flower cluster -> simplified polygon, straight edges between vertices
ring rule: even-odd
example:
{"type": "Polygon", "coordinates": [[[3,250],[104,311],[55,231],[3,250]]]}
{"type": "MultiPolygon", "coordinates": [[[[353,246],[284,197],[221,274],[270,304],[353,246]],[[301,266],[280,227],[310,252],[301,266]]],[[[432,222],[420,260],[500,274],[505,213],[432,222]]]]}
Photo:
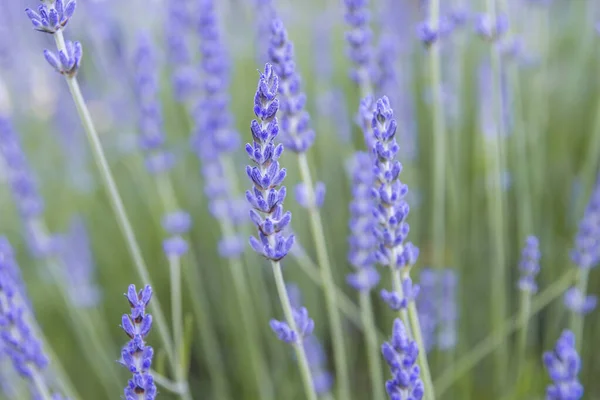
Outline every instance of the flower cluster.
{"type": "Polygon", "coordinates": [[[283,205],[286,195],[285,185],[278,188],[282,183],[286,175],[286,169],[280,169],[278,160],[283,151],[283,144],[275,145],[274,140],[279,131],[276,115],[279,108],[279,102],[277,98],[278,78],[272,66],[267,63],[264,70],[260,77],[254,100],[254,112],[257,118],[252,121],[251,128],[253,144],[246,144],[245,149],[254,166],[246,166],[246,173],[253,185],[252,190],[246,191],[246,198],[252,208],[250,215],[252,221],[258,229],[259,240],[252,236],[249,243],[256,252],[273,261],[278,261],[287,255],[294,242],[294,236],[285,237],[282,231],[288,226],[291,220],[291,212],[283,212],[283,205]]]}
{"type": "Polygon", "coordinates": [[[586,295],[577,287],[570,287],[564,294],[564,303],[567,308],[573,312],[580,314],[588,314],[594,310],[597,304],[597,296],[593,295],[586,295]]]}
{"type": "Polygon", "coordinates": [[[519,289],[533,293],[537,293],[537,285],[535,281],[535,277],[539,273],[540,267],[539,262],[541,255],[539,249],[539,242],[536,236],[530,236],[526,239],[526,243],[522,253],[522,257],[519,266],[521,273],[521,277],[519,280],[518,285],[519,289]]]}
{"type": "Polygon", "coordinates": [[[503,14],[501,14],[493,18],[488,14],[482,14],[477,17],[475,26],[475,30],[478,35],[485,39],[489,41],[497,41],[508,31],[509,27],[509,22],[507,16],[503,14]]]}
{"type": "Polygon", "coordinates": [[[586,207],[583,218],[581,219],[578,232],[575,239],[575,247],[571,253],[571,259],[579,268],[588,269],[595,267],[600,260],[600,177],[595,185],[589,201],[586,207]]]}
{"type": "Polygon", "coordinates": [[[390,368],[393,378],[386,382],[386,389],[391,400],[402,400],[406,399],[415,400],[419,400],[423,398],[424,394],[423,384],[419,376],[421,371],[416,363],[419,351],[417,345],[409,336],[405,326],[400,319],[396,319],[394,323],[392,336],[389,342],[385,342],[382,346],[382,353],[386,362],[390,368]]]}
{"type": "Polygon", "coordinates": [[[388,291],[384,289],[381,290],[380,295],[382,299],[392,310],[397,311],[407,308],[409,303],[416,300],[420,292],[421,287],[417,284],[414,286],[411,277],[406,277],[402,282],[402,291],[403,297],[401,297],[399,293],[395,291],[388,291]]]}
{"type": "Polygon", "coordinates": [[[296,327],[296,332],[289,326],[287,322],[271,319],[270,324],[271,328],[280,340],[286,343],[291,344],[301,342],[307,337],[311,335],[314,329],[314,322],[310,317],[306,308],[305,307],[293,308],[293,316],[296,327]]]}
{"type": "Polygon", "coordinates": [[[369,25],[370,19],[370,13],[368,7],[368,0],[344,0],[345,8],[345,20],[350,29],[346,33],[346,40],[348,44],[348,56],[353,63],[354,67],[350,74],[351,78],[360,86],[369,85],[371,81],[372,69],[372,45],[371,43],[373,34],[369,25]]]}
{"type": "Polygon", "coordinates": [[[349,205],[351,218],[349,224],[351,234],[348,239],[349,248],[348,261],[355,268],[355,272],[348,275],[347,280],[348,284],[358,291],[369,291],[379,283],[379,274],[374,266],[374,250],[376,242],[373,234],[374,222],[372,215],[373,204],[371,196],[371,189],[373,184],[372,161],[370,155],[364,152],[357,152],[351,161],[352,191],[352,200],[349,205]]]}
{"type": "Polygon", "coordinates": [[[161,107],[158,97],[158,83],[156,62],[151,39],[147,33],[141,33],[138,38],[134,59],[135,76],[134,83],[134,89],[138,105],[139,115],[138,119],[139,133],[139,146],[145,154],[145,162],[147,170],[151,173],[156,174],[170,169],[174,163],[174,156],[169,152],[164,150],[165,138],[161,107]]]}
{"type": "Polygon", "coordinates": [[[130,340],[122,350],[120,363],[128,368],[133,375],[124,390],[124,395],[126,400],[136,400],[140,399],[149,400],[154,400],[157,392],[153,377],[150,372],[153,355],[153,349],[145,343],[145,339],[152,327],[152,316],[146,313],[146,308],[152,296],[152,289],[148,284],[137,293],[135,285],[130,285],[125,295],[129,302],[131,309],[131,313],[123,315],[121,326],[125,333],[129,336],[130,340]]]}
{"type": "Polygon", "coordinates": [[[28,8],[25,11],[32,23],[35,30],[47,33],[52,34],[64,28],[67,24],[74,13],[76,6],[76,0],[70,0],[66,1],[60,0],[55,0],[54,4],[49,7],[44,4],[38,5],[38,12],[28,8]]]}
{"type": "Polygon", "coordinates": [[[543,357],[543,361],[554,384],[549,385],[546,392],[546,399],[551,400],[577,400],[582,398],[584,390],[577,377],[581,367],[581,360],[575,348],[575,338],[572,332],[568,331],[564,331],[559,338],[553,351],[544,353],[543,357]]]}
{"type": "Polygon", "coordinates": [[[59,73],[71,77],[76,75],[80,67],[82,56],[82,45],[78,42],[65,41],[65,49],[59,50],[58,55],[49,50],[44,50],[44,56],[48,63],[59,73]]]}
{"type": "Polygon", "coordinates": [[[378,262],[383,265],[387,265],[393,268],[408,268],[415,263],[418,256],[418,249],[410,243],[404,243],[409,231],[409,226],[406,221],[409,211],[409,207],[405,199],[408,190],[407,186],[400,181],[399,176],[403,167],[396,158],[399,148],[395,138],[396,130],[396,123],[387,96],[377,100],[376,106],[372,119],[372,126],[375,142],[373,146],[375,180],[372,191],[375,202],[373,213],[376,220],[376,225],[374,231],[379,247],[375,254],[378,262]]]}
{"type": "Polygon", "coordinates": [[[11,245],[6,238],[0,236],[0,341],[2,350],[10,359],[16,371],[26,379],[31,379],[35,371],[38,373],[46,368],[49,362],[35,333],[29,322],[31,317],[24,286],[20,279],[19,267],[16,263],[11,245]]]}
{"type": "Polygon", "coordinates": [[[269,50],[269,56],[274,69],[280,80],[279,85],[279,90],[281,105],[281,118],[282,142],[287,149],[297,153],[303,153],[314,143],[315,133],[310,127],[310,118],[308,113],[305,109],[306,97],[301,90],[301,77],[296,71],[293,44],[288,38],[287,32],[281,20],[275,19],[271,26],[271,46],[269,50]]]}

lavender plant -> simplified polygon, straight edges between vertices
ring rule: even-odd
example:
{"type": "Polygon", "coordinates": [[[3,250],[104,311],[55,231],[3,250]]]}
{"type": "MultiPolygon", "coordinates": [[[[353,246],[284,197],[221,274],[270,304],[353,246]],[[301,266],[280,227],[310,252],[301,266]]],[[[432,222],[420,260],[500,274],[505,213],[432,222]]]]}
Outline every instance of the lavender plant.
{"type": "Polygon", "coordinates": [[[543,358],[544,364],[553,383],[549,385],[546,391],[546,399],[551,400],[577,400],[583,397],[584,390],[578,379],[578,374],[581,367],[581,360],[575,348],[575,337],[571,331],[564,331],[559,338],[553,351],[544,353],[543,358]]]}
{"type": "Polygon", "coordinates": [[[294,235],[286,237],[283,231],[291,221],[291,212],[282,210],[287,191],[284,185],[280,187],[286,175],[286,169],[280,169],[278,160],[283,152],[284,146],[281,144],[275,145],[274,140],[280,131],[276,115],[279,108],[279,102],[277,98],[279,79],[271,65],[267,63],[260,77],[254,100],[254,112],[257,118],[251,122],[252,144],[246,144],[245,149],[254,166],[246,166],[246,173],[252,184],[252,190],[246,191],[246,198],[251,206],[250,217],[258,230],[258,238],[250,236],[250,246],[259,254],[270,260],[280,301],[287,322],[271,322],[271,326],[275,331],[280,339],[290,344],[294,347],[298,361],[306,395],[310,400],[316,400],[317,396],[314,389],[310,368],[302,341],[303,336],[311,333],[314,324],[308,317],[306,309],[294,312],[286,290],[280,263],[290,250],[294,242],[294,235]]]}

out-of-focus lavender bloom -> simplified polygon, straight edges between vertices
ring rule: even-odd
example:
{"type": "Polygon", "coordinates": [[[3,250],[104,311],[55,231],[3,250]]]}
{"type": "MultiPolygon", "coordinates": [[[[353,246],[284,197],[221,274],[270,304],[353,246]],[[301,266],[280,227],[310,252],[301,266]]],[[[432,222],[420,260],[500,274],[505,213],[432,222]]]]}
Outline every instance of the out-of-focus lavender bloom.
{"type": "Polygon", "coordinates": [[[28,302],[23,284],[20,280],[19,268],[16,262],[11,245],[6,238],[0,236],[0,340],[3,352],[11,359],[14,369],[24,378],[31,380],[35,369],[38,374],[47,367],[49,362],[33,329],[29,323],[29,318],[33,317],[27,314],[31,311],[26,306],[28,302]]]}
{"type": "Polygon", "coordinates": [[[407,308],[408,303],[415,301],[418,296],[420,292],[420,285],[413,285],[411,278],[407,276],[402,282],[402,289],[404,297],[400,297],[399,293],[394,291],[390,292],[384,289],[380,293],[382,299],[392,310],[397,311],[407,308]]]}
{"type": "Polygon", "coordinates": [[[8,181],[10,185],[13,199],[18,209],[25,228],[27,243],[30,251],[34,257],[43,257],[56,250],[56,239],[48,234],[40,223],[44,208],[44,202],[38,191],[37,185],[28,163],[27,158],[24,152],[18,135],[8,118],[0,115],[0,155],[6,164],[8,181]]]}
{"type": "Polygon", "coordinates": [[[522,257],[519,266],[521,273],[521,277],[519,280],[518,285],[519,289],[532,293],[536,293],[538,288],[535,279],[536,275],[539,273],[540,267],[539,262],[541,255],[539,249],[539,242],[536,236],[529,236],[526,241],[525,246],[522,252],[522,257]]]}
{"type": "Polygon", "coordinates": [[[376,241],[373,234],[374,222],[372,211],[373,205],[371,194],[374,178],[372,170],[372,160],[368,153],[362,152],[357,152],[352,159],[351,167],[352,187],[352,200],[349,207],[351,216],[349,224],[350,234],[348,239],[349,249],[348,260],[356,272],[348,274],[347,281],[354,289],[361,291],[369,291],[379,283],[379,274],[374,266],[374,252],[376,241]]]}
{"type": "Polygon", "coordinates": [[[482,14],[477,17],[475,25],[475,30],[478,35],[487,40],[491,41],[495,41],[502,37],[509,29],[509,23],[507,15],[501,14],[496,16],[494,20],[489,14],[482,14]]]}
{"type": "Polygon", "coordinates": [[[165,215],[162,220],[162,225],[165,230],[170,234],[174,235],[179,234],[184,234],[188,232],[191,226],[192,222],[190,214],[182,210],[178,210],[165,215]]]}
{"type": "Polygon", "coordinates": [[[469,21],[472,17],[472,12],[465,6],[457,6],[452,8],[448,14],[448,18],[451,22],[455,28],[460,28],[465,26],[469,21]]]}
{"type": "Polygon", "coordinates": [[[140,399],[149,400],[154,400],[157,392],[152,376],[150,372],[153,355],[153,349],[145,343],[145,339],[152,327],[152,316],[146,313],[146,308],[152,296],[152,289],[148,284],[137,293],[135,285],[130,285],[125,295],[129,302],[131,309],[131,313],[122,315],[121,327],[128,336],[130,340],[122,350],[120,363],[126,367],[133,375],[124,390],[124,395],[126,400],[136,400],[140,399]]]}
{"type": "Polygon", "coordinates": [[[257,40],[255,40],[256,46],[257,46],[256,53],[257,60],[259,64],[263,64],[269,60],[269,47],[264,39],[264,38],[269,36],[271,28],[271,23],[275,16],[275,11],[272,0],[254,0],[256,8],[256,34],[257,40]]]}
{"type": "Polygon", "coordinates": [[[161,106],[158,97],[157,65],[150,36],[146,33],[141,33],[138,37],[134,59],[135,71],[135,92],[138,103],[139,115],[138,123],[139,127],[139,146],[145,154],[145,162],[147,170],[151,173],[156,174],[170,169],[174,163],[174,156],[164,149],[165,139],[161,106]]]}
{"type": "Polygon", "coordinates": [[[322,182],[318,182],[315,187],[314,194],[314,199],[311,203],[310,199],[311,195],[307,189],[306,185],[303,183],[296,185],[295,190],[296,200],[298,204],[305,208],[320,208],[323,204],[325,196],[326,190],[326,185],[322,182]]]}
{"type": "Polygon", "coordinates": [[[373,147],[375,161],[374,166],[375,180],[372,192],[375,201],[374,214],[377,223],[374,231],[379,247],[375,254],[378,262],[383,265],[387,265],[393,268],[408,268],[415,263],[418,256],[418,249],[410,243],[404,243],[409,231],[409,226],[406,220],[410,209],[404,198],[408,191],[408,187],[400,181],[399,176],[403,166],[396,159],[399,148],[395,138],[396,130],[396,123],[387,96],[378,100],[372,119],[372,126],[375,143],[373,147]]]}
{"type": "Polygon", "coordinates": [[[60,50],[57,54],[49,50],[44,50],[44,56],[48,63],[59,73],[71,77],[76,75],[80,67],[82,56],[82,45],[78,42],[65,41],[65,50],[60,50]]]}
{"type": "Polygon", "coordinates": [[[391,400],[401,400],[406,399],[415,400],[419,400],[423,398],[424,392],[423,384],[420,378],[420,370],[416,362],[419,350],[415,342],[411,340],[403,323],[400,319],[396,319],[394,323],[392,336],[389,342],[385,342],[382,346],[382,353],[386,362],[390,368],[393,378],[386,382],[386,390],[391,400]]]}
{"type": "Polygon", "coordinates": [[[281,141],[287,149],[297,153],[303,153],[314,143],[315,133],[310,127],[310,118],[308,113],[305,109],[306,96],[301,90],[301,77],[296,71],[293,44],[288,38],[286,30],[281,20],[275,18],[271,27],[271,46],[269,50],[269,55],[275,71],[279,78],[279,90],[281,106],[281,126],[282,134],[281,141]]]}
{"type": "Polygon", "coordinates": [[[420,271],[420,276],[419,283],[421,296],[418,297],[416,303],[425,350],[428,352],[434,348],[436,344],[436,333],[439,317],[438,318],[439,311],[438,307],[442,305],[437,300],[439,299],[438,292],[439,274],[434,270],[430,268],[425,268],[420,271]]]}
{"type": "Polygon", "coordinates": [[[70,0],[66,1],[62,0],[57,0],[49,7],[44,4],[38,5],[38,12],[37,12],[27,7],[25,11],[32,23],[35,30],[47,33],[52,34],[62,29],[67,25],[75,10],[76,6],[76,0],[70,0]]]}
{"type": "Polygon", "coordinates": [[[593,295],[587,295],[583,294],[579,288],[575,287],[571,287],[565,292],[564,297],[564,302],[566,307],[573,312],[580,314],[588,314],[596,308],[597,302],[597,297],[593,295]]]}
{"type": "Polygon", "coordinates": [[[575,336],[571,331],[565,330],[561,335],[556,344],[554,351],[544,353],[543,358],[544,364],[553,383],[546,388],[546,400],[577,400],[583,397],[584,390],[577,377],[581,367],[581,360],[575,348],[575,336]]]}
{"type": "MultiPolygon", "coordinates": [[[[327,359],[326,354],[320,342],[316,336],[312,335],[304,338],[303,342],[304,348],[313,379],[314,388],[318,395],[322,395],[330,392],[334,382],[333,376],[327,369],[327,359]]],[[[291,305],[294,309],[298,309],[302,307],[302,296],[299,287],[294,284],[287,284],[286,288],[291,305]]]]}
{"type": "Polygon", "coordinates": [[[61,247],[59,252],[65,268],[64,275],[67,282],[65,286],[73,304],[78,307],[85,308],[97,306],[101,298],[101,289],[96,283],[94,275],[96,269],[91,251],[87,230],[83,221],[81,218],[75,218],[71,224],[69,230],[65,236],[61,238],[60,243],[61,247]]]}
{"type": "Polygon", "coordinates": [[[180,257],[187,253],[188,249],[188,245],[187,241],[180,236],[174,236],[169,238],[168,238],[163,241],[163,250],[167,257],[180,257]]]}
{"type": "Polygon", "coordinates": [[[439,349],[443,351],[453,349],[457,343],[457,325],[458,315],[457,298],[456,300],[458,278],[456,272],[451,269],[445,269],[441,274],[439,282],[441,287],[440,290],[440,299],[438,307],[439,313],[439,327],[437,337],[437,345],[439,349]]]}
{"type": "Polygon", "coordinates": [[[344,0],[346,8],[345,19],[350,29],[346,33],[346,40],[348,43],[348,55],[354,66],[350,73],[350,77],[361,87],[370,85],[372,78],[372,53],[373,51],[371,42],[373,34],[369,25],[371,16],[368,7],[368,0],[344,0]]]}
{"type": "Polygon", "coordinates": [[[314,329],[314,321],[309,317],[307,309],[303,307],[299,308],[293,308],[293,316],[297,330],[295,332],[286,322],[273,319],[270,322],[271,328],[280,340],[289,344],[302,342],[307,337],[311,335],[314,329]]]}
{"type": "Polygon", "coordinates": [[[600,260],[600,177],[596,183],[589,201],[585,209],[584,215],[579,224],[579,229],[575,239],[575,247],[571,252],[571,258],[578,267],[584,269],[589,269],[595,267],[600,260]]]}
{"type": "MultiPolygon", "coordinates": [[[[240,139],[238,133],[233,127],[232,116],[229,109],[230,100],[228,92],[229,80],[229,63],[226,49],[221,40],[221,35],[215,10],[214,0],[201,0],[200,7],[198,30],[200,41],[200,51],[202,56],[201,69],[203,75],[202,96],[193,113],[195,121],[195,132],[191,142],[202,165],[202,173],[205,180],[205,193],[209,200],[209,210],[216,219],[234,225],[239,220],[235,217],[236,209],[235,199],[232,194],[231,183],[227,176],[223,158],[238,147],[240,139]]],[[[229,258],[239,257],[243,250],[243,239],[234,232],[220,239],[219,252],[221,256],[229,258]]]]}
{"type": "Polygon", "coordinates": [[[251,237],[250,244],[256,252],[273,261],[278,261],[287,255],[294,242],[294,236],[285,237],[282,231],[288,226],[291,220],[291,213],[282,211],[286,193],[285,185],[278,188],[282,183],[286,175],[286,169],[280,169],[278,160],[283,151],[283,144],[275,145],[274,141],[279,131],[276,115],[279,107],[277,96],[278,84],[278,78],[271,65],[267,63],[264,71],[260,77],[254,100],[254,112],[257,118],[251,124],[253,144],[246,144],[245,150],[255,166],[247,166],[246,172],[253,185],[253,189],[246,192],[246,199],[252,207],[250,214],[252,222],[257,226],[259,238],[251,237]]]}
{"type": "Polygon", "coordinates": [[[191,29],[192,21],[191,14],[186,1],[180,1],[178,2],[171,2],[167,3],[167,11],[165,23],[165,34],[170,62],[176,66],[191,64],[191,56],[186,39],[188,29],[191,29]]]}
{"type": "Polygon", "coordinates": [[[317,112],[320,118],[329,118],[340,141],[345,144],[350,143],[352,139],[352,131],[351,122],[346,105],[346,98],[344,92],[339,88],[336,87],[319,94],[317,98],[317,112]]]}

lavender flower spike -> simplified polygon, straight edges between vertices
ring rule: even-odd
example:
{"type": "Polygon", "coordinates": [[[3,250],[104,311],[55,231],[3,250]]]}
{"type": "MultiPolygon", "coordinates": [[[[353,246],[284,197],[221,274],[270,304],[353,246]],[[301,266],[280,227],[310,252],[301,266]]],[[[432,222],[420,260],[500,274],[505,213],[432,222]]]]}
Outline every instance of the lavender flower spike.
{"type": "Polygon", "coordinates": [[[63,29],[67,25],[75,10],[76,6],[76,0],[55,0],[54,4],[49,7],[44,4],[38,5],[38,12],[28,8],[25,11],[32,23],[35,30],[51,34],[63,29]]]}
{"type": "Polygon", "coordinates": [[[57,55],[53,52],[49,50],[44,50],[44,56],[48,63],[59,73],[68,77],[74,77],[77,73],[80,67],[82,56],[82,45],[78,42],[65,41],[65,50],[60,50],[57,55]]]}
{"type": "Polygon", "coordinates": [[[386,362],[390,368],[393,378],[386,382],[386,390],[391,400],[402,400],[406,399],[415,400],[423,399],[424,393],[423,383],[420,378],[420,370],[416,363],[419,351],[416,343],[410,339],[409,335],[403,323],[400,319],[396,319],[394,323],[392,336],[389,342],[385,342],[382,346],[382,353],[386,362]]]}
{"type": "Polygon", "coordinates": [[[153,355],[153,348],[145,344],[145,339],[149,332],[152,326],[152,316],[146,313],[146,308],[152,296],[152,289],[148,284],[137,293],[135,285],[130,285],[125,295],[129,302],[131,309],[131,313],[123,315],[121,327],[128,336],[130,340],[122,350],[120,363],[128,368],[133,375],[124,390],[125,400],[155,400],[157,391],[150,371],[153,355]]]}
{"type": "Polygon", "coordinates": [[[406,220],[410,208],[404,199],[409,189],[398,179],[402,169],[400,162],[395,159],[399,149],[395,138],[396,130],[396,124],[388,98],[384,96],[377,101],[376,108],[373,113],[372,124],[374,139],[373,152],[375,156],[375,180],[372,193],[375,200],[374,213],[376,224],[374,231],[379,247],[375,254],[378,262],[396,269],[406,269],[416,262],[418,255],[418,249],[409,243],[403,244],[409,232],[409,226],[406,220]]]}
{"type": "Polygon", "coordinates": [[[554,351],[544,353],[543,357],[543,361],[554,384],[547,386],[546,395],[546,400],[577,400],[582,398],[584,391],[583,387],[578,380],[577,376],[581,367],[581,360],[575,348],[575,336],[571,331],[565,330],[561,335],[556,344],[554,351]]]}
{"type": "Polygon", "coordinates": [[[252,222],[257,226],[259,238],[251,237],[250,244],[256,252],[273,261],[278,261],[285,257],[293,245],[294,239],[293,235],[286,238],[282,231],[287,227],[291,220],[291,212],[283,212],[283,204],[286,194],[285,185],[278,188],[282,183],[286,175],[286,170],[279,168],[278,160],[283,151],[283,144],[275,145],[274,140],[279,131],[276,115],[280,103],[277,98],[278,78],[271,65],[267,63],[264,71],[260,77],[254,100],[254,112],[257,118],[251,122],[251,129],[253,140],[253,144],[246,144],[245,150],[255,166],[246,166],[246,172],[253,185],[253,189],[246,192],[246,197],[252,208],[250,215],[252,222]]]}
{"type": "Polygon", "coordinates": [[[30,381],[38,391],[49,395],[49,391],[40,373],[48,366],[49,362],[37,337],[29,321],[31,317],[24,286],[21,280],[19,268],[16,262],[11,245],[6,238],[0,236],[0,345],[3,351],[10,359],[16,372],[24,378],[30,381]]]}
{"type": "Polygon", "coordinates": [[[306,95],[301,92],[301,77],[296,71],[293,44],[288,38],[287,33],[282,21],[275,19],[271,27],[271,46],[269,50],[269,55],[275,71],[279,77],[279,90],[281,102],[281,116],[282,142],[286,148],[296,153],[304,153],[314,143],[315,133],[309,126],[310,120],[309,114],[305,109],[306,95]]]}
{"type": "Polygon", "coordinates": [[[571,252],[571,259],[580,269],[588,270],[597,266],[600,259],[600,177],[595,185],[593,192],[587,205],[583,217],[580,222],[579,229],[575,238],[575,247],[571,252]]]}
{"type": "Polygon", "coordinates": [[[535,281],[535,277],[539,272],[540,268],[539,263],[540,258],[539,243],[538,239],[534,236],[529,236],[526,241],[525,247],[524,247],[520,264],[521,277],[518,283],[519,289],[533,293],[537,293],[537,285],[535,281]]]}
{"type": "Polygon", "coordinates": [[[344,0],[346,10],[345,19],[350,29],[346,33],[346,40],[348,43],[348,55],[354,66],[349,75],[361,89],[361,97],[365,96],[371,91],[372,69],[372,53],[373,51],[371,42],[373,34],[369,26],[370,17],[370,13],[368,9],[368,0],[344,0]]]}

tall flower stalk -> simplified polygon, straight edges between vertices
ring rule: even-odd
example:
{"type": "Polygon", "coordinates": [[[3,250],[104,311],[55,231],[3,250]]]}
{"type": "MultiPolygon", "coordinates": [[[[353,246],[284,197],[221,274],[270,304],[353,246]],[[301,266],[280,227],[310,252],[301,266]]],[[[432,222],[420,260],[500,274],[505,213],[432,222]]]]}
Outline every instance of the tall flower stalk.
{"type": "Polygon", "coordinates": [[[372,39],[373,34],[369,25],[371,16],[368,6],[368,0],[344,0],[345,8],[345,20],[349,28],[346,34],[346,40],[348,44],[347,54],[353,65],[353,67],[350,73],[350,78],[355,82],[359,89],[361,99],[371,95],[373,91],[373,70],[372,60],[373,56],[372,39]]]}
{"type": "Polygon", "coordinates": [[[297,154],[297,158],[302,184],[302,188],[299,203],[309,212],[309,220],[317,255],[317,259],[320,266],[331,332],[333,337],[334,359],[338,389],[338,398],[351,399],[345,343],[341,317],[337,305],[332,269],[327,249],[325,235],[319,209],[322,204],[324,195],[324,184],[314,184],[306,155],[306,151],[312,146],[315,138],[315,132],[310,129],[310,117],[305,109],[306,97],[301,91],[301,77],[296,71],[293,44],[288,38],[283,22],[276,18],[272,23],[271,30],[271,46],[269,50],[269,55],[276,73],[280,78],[279,91],[281,102],[281,124],[282,136],[281,140],[285,147],[297,154]]]}
{"type": "MultiPolygon", "coordinates": [[[[82,93],[76,76],[82,61],[82,46],[77,42],[66,42],[62,32],[75,11],[76,0],[69,0],[66,5],[62,0],[55,0],[39,6],[39,14],[30,9],[26,10],[27,14],[36,30],[52,34],[59,54],[46,50],[44,54],[47,61],[56,71],[64,76],[90,144],[94,158],[104,185],[112,208],[137,272],[142,281],[150,283],[150,276],[126,210],[107,160],[92,118],[82,93]]],[[[156,323],[168,357],[175,371],[174,348],[160,303],[155,302],[153,307],[156,323]]]]}
{"type": "Polygon", "coordinates": [[[279,80],[271,64],[266,64],[264,72],[260,77],[254,100],[254,112],[257,118],[251,124],[253,142],[244,147],[253,165],[246,168],[246,172],[252,184],[252,189],[246,192],[246,198],[252,208],[250,212],[251,219],[258,229],[258,239],[252,235],[250,245],[259,254],[270,260],[280,301],[285,315],[286,323],[272,321],[271,325],[281,339],[291,344],[294,348],[298,362],[306,396],[311,400],[317,400],[310,368],[302,340],[305,333],[312,331],[306,310],[294,313],[286,288],[280,263],[290,250],[294,242],[294,236],[285,236],[283,231],[291,222],[291,212],[282,210],[286,194],[286,187],[281,185],[286,175],[286,169],[280,169],[278,160],[284,149],[282,144],[275,145],[274,141],[280,131],[276,115],[279,108],[279,102],[277,98],[279,80]]]}
{"type": "Polygon", "coordinates": [[[522,360],[526,351],[529,315],[530,314],[532,297],[537,291],[537,285],[535,281],[535,277],[539,272],[539,265],[540,255],[538,239],[534,236],[529,236],[523,249],[520,264],[521,277],[518,283],[521,298],[520,315],[521,330],[519,335],[518,350],[518,356],[522,360]]]}
{"type": "Polygon", "coordinates": [[[389,267],[394,291],[390,293],[383,290],[382,296],[392,309],[399,311],[405,326],[409,326],[419,350],[419,364],[421,368],[426,398],[434,399],[435,395],[424,344],[415,299],[419,290],[418,285],[413,285],[410,276],[410,271],[418,256],[418,249],[409,242],[404,242],[410,229],[406,219],[410,209],[404,198],[408,191],[408,187],[400,181],[399,176],[403,167],[396,158],[399,148],[395,138],[397,125],[388,98],[384,96],[377,101],[372,117],[374,165],[375,179],[372,192],[375,201],[373,212],[376,222],[374,231],[378,246],[375,255],[378,263],[389,267]]]}

